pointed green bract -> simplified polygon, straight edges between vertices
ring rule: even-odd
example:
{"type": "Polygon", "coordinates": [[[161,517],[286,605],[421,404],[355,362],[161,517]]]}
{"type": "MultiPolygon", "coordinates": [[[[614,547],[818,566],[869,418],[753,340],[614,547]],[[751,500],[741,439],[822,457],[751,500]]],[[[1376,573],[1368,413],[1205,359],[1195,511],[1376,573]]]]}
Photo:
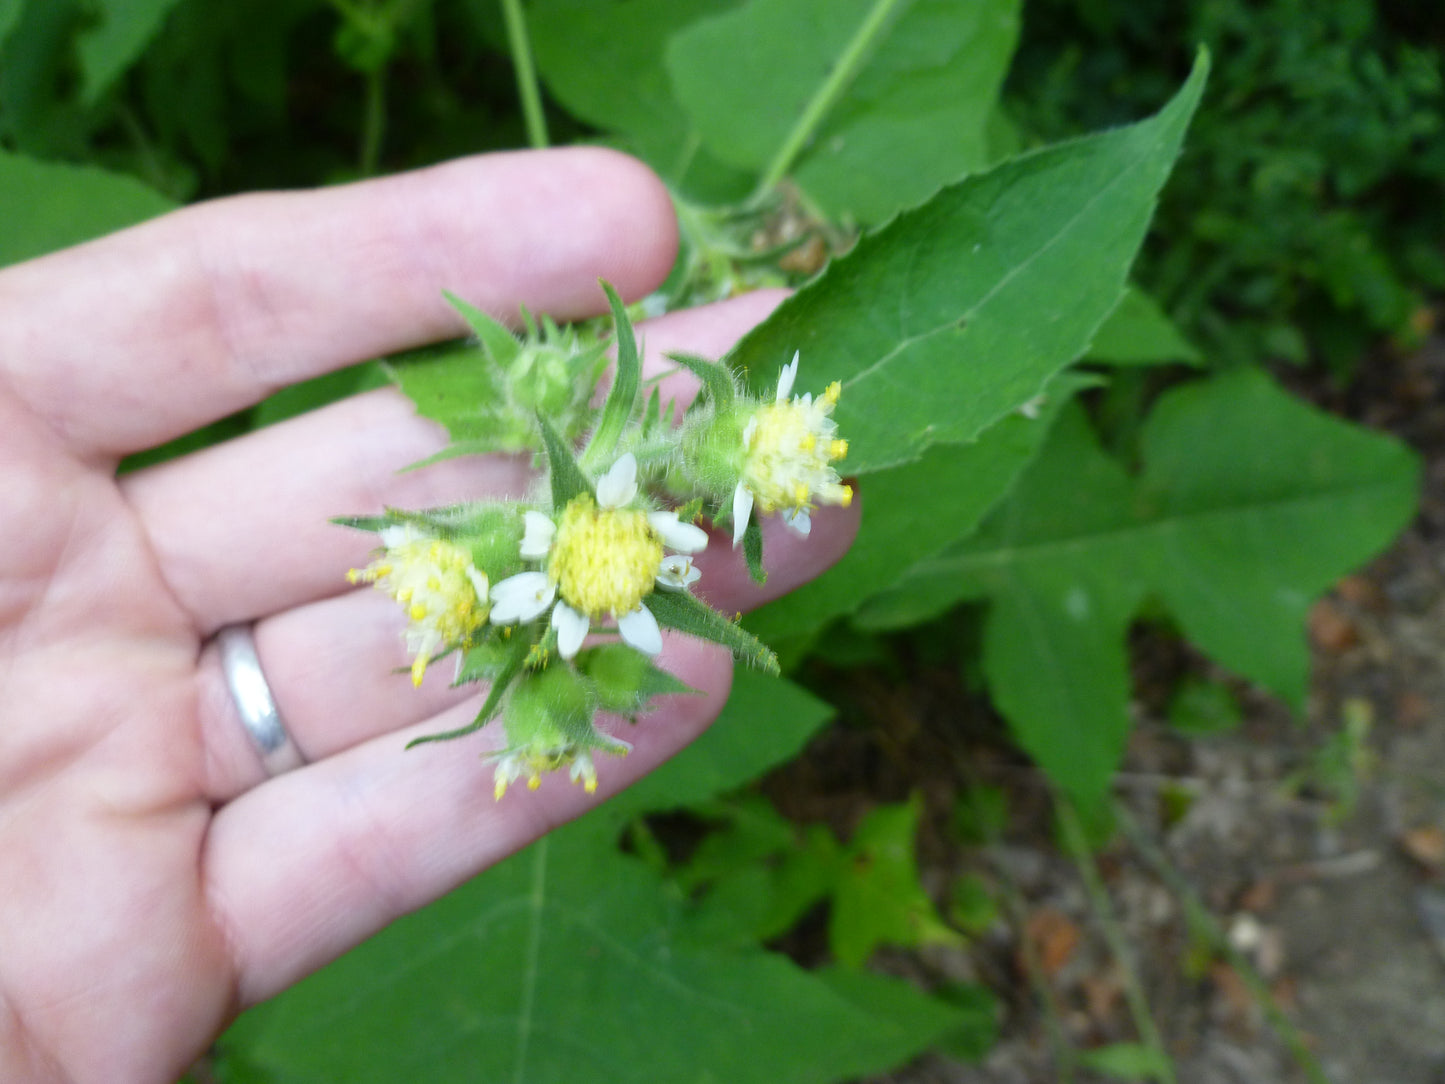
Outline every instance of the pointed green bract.
{"type": "Polygon", "coordinates": [[[749,521],[744,531],[742,542],[743,552],[750,576],[754,582],[761,584],[766,583],[767,577],[763,561],[763,542],[760,519],[754,515],[749,521]]]}
{"type": "Polygon", "coordinates": [[[408,749],[427,743],[449,741],[478,731],[494,718],[502,706],[503,699],[512,683],[522,674],[524,665],[533,644],[526,636],[516,635],[508,646],[508,650],[496,670],[487,696],[472,723],[452,730],[418,737],[407,744],[408,749]]]}
{"type": "Polygon", "coordinates": [[[660,625],[720,644],[728,648],[737,659],[771,674],[780,673],[777,656],[753,635],[687,592],[659,590],[648,596],[646,605],[660,625]]]}
{"type": "Polygon", "coordinates": [[[913,460],[932,444],[966,442],[1040,393],[1050,378],[1085,352],[1096,331],[1119,301],[1130,265],[1203,88],[1208,63],[1202,55],[1189,81],[1160,115],[1137,124],[1035,152],[959,183],[865,238],[814,282],[786,301],[725,358],[760,394],[775,377],[775,359],[801,351],[800,380],[818,386],[839,379],[844,390],[834,418],[849,441],[848,471],[862,475],[913,460]]]}
{"type": "Polygon", "coordinates": [[[731,407],[736,397],[736,392],[732,375],[726,367],[715,361],[680,353],[668,353],[668,359],[688,370],[700,380],[707,395],[720,411],[731,407]]]}
{"type": "Polygon", "coordinates": [[[592,484],[582,470],[566,442],[555,430],[545,416],[538,415],[538,422],[548,463],[549,482],[554,510],[561,510],[572,498],[592,492],[592,484]]]}
{"type": "Polygon", "coordinates": [[[618,440],[636,410],[641,381],[641,363],[632,326],[620,299],[610,284],[602,283],[613,317],[617,353],[612,384],[605,401],[600,419],[583,455],[583,462],[594,470],[614,459],[618,440]]]}
{"type": "Polygon", "coordinates": [[[511,362],[520,351],[521,345],[511,331],[484,312],[449,291],[443,291],[443,296],[465,320],[493,362],[503,366],[511,362]]]}
{"type": "Polygon", "coordinates": [[[699,692],[665,671],[658,668],[642,653],[623,644],[608,644],[580,651],[575,660],[576,667],[593,683],[601,710],[624,715],[634,715],[645,710],[652,697],[675,694],[695,694],[699,692]]]}

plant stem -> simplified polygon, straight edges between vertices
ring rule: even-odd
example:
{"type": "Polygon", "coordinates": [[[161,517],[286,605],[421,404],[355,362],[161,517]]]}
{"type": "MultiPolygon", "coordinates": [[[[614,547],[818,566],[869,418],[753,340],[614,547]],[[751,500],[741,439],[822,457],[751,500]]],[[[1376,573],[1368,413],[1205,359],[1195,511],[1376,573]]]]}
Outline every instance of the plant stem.
{"type": "Polygon", "coordinates": [[[1173,1066],[1154,1021],[1141,983],[1131,958],[1129,947],[1087,843],[1082,826],[1071,802],[1060,795],[1056,803],[1065,844],[1082,877],[1090,902],[1111,952],[1120,965],[1125,996],[1140,1042],[1155,1052],[1159,1067],[1157,1078],[1168,1084],[1177,1084],[1173,1066]]]}
{"type": "Polygon", "coordinates": [[[1329,1079],[1297,1028],[1281,1008],[1270,992],[1266,983],[1248,959],[1234,947],[1191,885],[1168,860],[1155,843],[1122,806],[1116,806],[1117,822],[1135,849],[1182,903],[1192,927],[1208,940],[1211,950],[1226,960],[1262,1008],[1266,1018],[1288,1047],[1311,1084],[1330,1084],[1329,1079]]]}
{"type": "Polygon", "coordinates": [[[529,145],[535,149],[546,148],[549,142],[538,82],[528,34],[520,0],[502,0],[502,7],[506,24],[509,46],[516,75],[518,89],[529,145]]]}
{"type": "Polygon", "coordinates": [[[378,168],[386,122],[386,96],[385,91],[386,69],[384,65],[366,74],[366,93],[361,146],[359,158],[359,170],[362,177],[374,176],[378,168]]]}
{"type": "Polygon", "coordinates": [[[814,135],[828,113],[862,66],[872,46],[901,0],[877,0],[826,78],[807,105],[764,173],[752,200],[759,201],[772,191],[792,166],[797,156],[814,135]]]}

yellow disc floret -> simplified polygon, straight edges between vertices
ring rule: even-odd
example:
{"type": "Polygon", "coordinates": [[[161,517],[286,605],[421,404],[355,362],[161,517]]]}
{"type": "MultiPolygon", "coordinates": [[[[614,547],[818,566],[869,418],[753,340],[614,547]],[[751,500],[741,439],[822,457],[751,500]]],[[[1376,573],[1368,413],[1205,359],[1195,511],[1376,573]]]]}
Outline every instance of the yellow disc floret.
{"type": "Polygon", "coordinates": [[[429,661],[441,649],[465,645],[488,618],[488,578],[473,565],[469,551],[450,542],[424,535],[409,527],[391,527],[381,532],[386,551],[364,569],[353,570],[347,575],[351,583],[371,582],[405,606],[409,621],[405,634],[409,650],[415,655],[411,670],[413,683],[419,686],[429,661]]]}
{"type": "Polygon", "coordinates": [[[562,601],[591,620],[599,620],[608,614],[621,615],[637,610],[643,598],[652,591],[664,553],[662,540],[643,511],[626,508],[599,507],[589,494],[575,498],[564,508],[548,558],[548,575],[557,586],[562,601]]]}
{"type": "Polygon", "coordinates": [[[761,511],[770,513],[780,510],[806,510],[815,503],[848,505],[852,498],[852,490],[842,484],[832,462],[846,456],[847,441],[835,439],[836,427],[830,415],[842,392],[836,381],[815,401],[809,395],[760,405],[744,431],[743,440],[745,455],[741,483],[750,491],[761,511]]]}

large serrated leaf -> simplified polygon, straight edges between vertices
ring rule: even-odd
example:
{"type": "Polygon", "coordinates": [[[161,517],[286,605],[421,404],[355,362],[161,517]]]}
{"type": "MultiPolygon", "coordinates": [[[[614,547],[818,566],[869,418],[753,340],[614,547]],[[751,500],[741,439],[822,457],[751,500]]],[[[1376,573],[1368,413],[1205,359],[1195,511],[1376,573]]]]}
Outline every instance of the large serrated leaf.
{"type": "Polygon", "coordinates": [[[844,392],[836,413],[840,433],[851,442],[847,469],[860,475],[909,462],[933,444],[965,442],[1039,394],[1052,376],[1085,352],[1096,331],[1119,301],[1130,265],[1203,88],[1208,65],[1202,54],[1187,84],[1160,114],[1143,122],[1027,155],[953,186],[869,236],[741,341],[727,359],[761,393],[781,363],[801,349],[801,378],[809,383],[841,380],[844,392]]]}
{"type": "Polygon", "coordinates": [[[1147,596],[1157,597],[1192,641],[1228,666],[1299,706],[1305,690],[1309,661],[1302,627],[1308,607],[1330,584],[1381,549],[1408,520],[1416,504],[1417,466],[1413,453],[1388,437],[1350,426],[1288,397],[1259,372],[1241,371],[1171,391],[1148,418],[1143,437],[1144,472],[1136,480],[1100,449],[1080,411],[1066,412],[1039,458],[1024,473],[1014,493],[972,538],[914,569],[901,583],[864,607],[857,619],[868,628],[913,624],[965,599],[989,599],[991,605],[985,628],[985,667],[995,699],[1024,747],[1066,791],[1086,804],[1101,796],[1119,759],[1128,729],[1126,630],[1147,596]]]}
{"type": "Polygon", "coordinates": [[[701,801],[747,781],[797,750],[830,713],[827,706],[788,683],[741,673],[723,719],[692,748],[624,794],[379,936],[275,1000],[247,1014],[221,1042],[222,1064],[239,1063],[268,1078],[319,1084],[394,1084],[407,1079],[442,1084],[505,1081],[544,1084],[594,1080],[618,1084],[658,1084],[710,1080],[742,1084],[821,1084],[885,1069],[915,1054],[964,1017],[904,983],[875,976],[867,983],[835,986],[760,948],[713,950],[691,935],[681,902],[650,869],[618,852],[612,842],[622,821],[645,810],[701,801]]]}

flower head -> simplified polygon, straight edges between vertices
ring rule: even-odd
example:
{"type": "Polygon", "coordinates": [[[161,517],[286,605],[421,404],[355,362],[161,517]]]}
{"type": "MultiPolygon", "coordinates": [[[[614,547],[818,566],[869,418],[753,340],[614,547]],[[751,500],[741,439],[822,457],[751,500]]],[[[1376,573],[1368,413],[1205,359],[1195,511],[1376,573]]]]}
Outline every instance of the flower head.
{"type": "Polygon", "coordinates": [[[665,549],[689,555],[706,547],[707,535],[701,528],[680,522],[675,512],[646,511],[633,505],[638,493],[636,458],[627,452],[598,480],[595,494],[582,494],[567,502],[555,519],[538,512],[525,513],[521,556],[546,563],[546,571],[524,572],[499,583],[492,588],[493,624],[531,621],[551,607],[551,623],[558,633],[558,650],[565,659],[575,656],[592,624],[611,618],[623,640],[649,655],[661,651],[661,629],[642,601],[659,584],[673,588],[684,587],[697,579],[696,570],[682,583],[665,549]]]}
{"type": "Polygon", "coordinates": [[[842,483],[832,463],[846,456],[847,442],[836,437],[836,425],[830,416],[841,395],[841,385],[834,381],[816,401],[811,394],[790,398],[799,361],[798,354],[781,370],[774,402],[761,404],[742,430],[742,467],[733,498],[734,545],[740,543],[755,505],[764,514],[781,510],[790,526],[805,535],[811,528],[810,512],[818,503],[848,506],[852,499],[852,490],[842,483]]]}
{"type": "Polygon", "coordinates": [[[414,659],[411,669],[413,684],[419,686],[429,662],[439,650],[467,644],[474,633],[488,620],[488,577],[473,565],[470,553],[458,545],[426,534],[409,525],[388,526],[379,533],[384,552],[363,569],[349,571],[348,580],[353,583],[371,582],[405,606],[409,622],[403,636],[414,659]]]}

